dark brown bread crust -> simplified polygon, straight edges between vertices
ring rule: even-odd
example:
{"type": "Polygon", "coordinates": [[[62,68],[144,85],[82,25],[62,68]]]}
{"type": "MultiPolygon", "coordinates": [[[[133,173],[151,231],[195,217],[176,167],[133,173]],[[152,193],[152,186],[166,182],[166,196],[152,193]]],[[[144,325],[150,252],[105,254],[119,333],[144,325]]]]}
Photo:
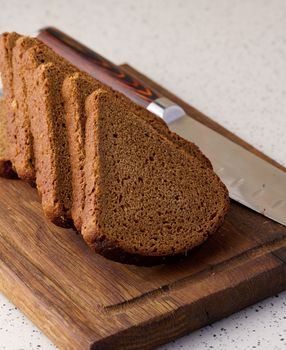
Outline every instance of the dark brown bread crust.
{"type": "Polygon", "coordinates": [[[14,129],[15,111],[15,106],[13,84],[12,56],[12,51],[18,38],[20,37],[18,33],[13,32],[11,33],[3,33],[0,37],[0,69],[3,86],[3,92],[6,105],[7,129],[7,156],[8,159],[13,159],[15,154],[17,153],[16,142],[17,135],[14,129]]]}
{"type": "Polygon", "coordinates": [[[228,209],[229,201],[227,190],[210,168],[203,165],[201,161],[182,150],[175,149],[174,143],[157,134],[147,121],[140,118],[132,112],[124,99],[114,94],[98,91],[88,98],[86,108],[88,116],[86,131],[86,161],[85,165],[86,187],[85,209],[83,215],[82,234],[87,243],[101,254],[118,261],[137,264],[143,261],[145,265],[149,258],[153,261],[155,256],[170,256],[182,254],[205,241],[220,225],[228,209]],[[149,156],[152,163],[143,161],[153,149],[156,153],[149,156]],[[171,196],[178,191],[183,191],[171,201],[171,196]],[[160,178],[165,171],[165,177],[160,178]],[[144,200],[141,193],[145,194],[144,200]],[[142,140],[148,140],[147,144],[142,140]]]}
{"type": "Polygon", "coordinates": [[[117,246],[115,242],[110,241],[105,238],[103,239],[99,238],[94,241],[93,245],[90,246],[93,251],[101,255],[110,260],[112,260],[120,263],[132,265],[149,267],[157,265],[172,263],[182,259],[189,254],[179,254],[168,256],[145,256],[138,254],[132,254],[125,251],[117,246]]]}
{"type": "Polygon", "coordinates": [[[12,165],[10,161],[4,161],[0,160],[0,177],[2,177],[12,179],[18,179],[18,177],[14,170],[13,169],[12,165]]]}
{"type": "MultiPolygon", "coordinates": [[[[182,253],[172,255],[164,256],[146,256],[138,254],[132,254],[125,251],[116,245],[116,242],[110,241],[105,237],[96,238],[92,245],[90,245],[90,248],[99,254],[110,260],[125,264],[132,265],[140,266],[149,267],[157,265],[166,264],[177,262],[185,258],[192,252],[200,246],[196,246],[182,253]]],[[[218,230],[223,223],[229,209],[230,202],[225,208],[225,212],[223,213],[216,226],[214,226],[212,232],[208,233],[206,239],[218,230]]]]}

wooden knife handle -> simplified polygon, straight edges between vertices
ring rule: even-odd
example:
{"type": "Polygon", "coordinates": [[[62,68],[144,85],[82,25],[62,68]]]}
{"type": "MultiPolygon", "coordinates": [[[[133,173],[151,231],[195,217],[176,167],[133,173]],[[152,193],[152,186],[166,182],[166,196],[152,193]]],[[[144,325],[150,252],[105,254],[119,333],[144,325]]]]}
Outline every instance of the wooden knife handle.
{"type": "Polygon", "coordinates": [[[135,102],[140,105],[146,108],[152,102],[159,98],[156,92],[146,86],[141,82],[125,72],[119,67],[87,47],[77,41],[54,27],[47,27],[40,30],[38,38],[60,55],[65,58],[80,69],[86,72],[100,81],[125,94],[135,102]]]}

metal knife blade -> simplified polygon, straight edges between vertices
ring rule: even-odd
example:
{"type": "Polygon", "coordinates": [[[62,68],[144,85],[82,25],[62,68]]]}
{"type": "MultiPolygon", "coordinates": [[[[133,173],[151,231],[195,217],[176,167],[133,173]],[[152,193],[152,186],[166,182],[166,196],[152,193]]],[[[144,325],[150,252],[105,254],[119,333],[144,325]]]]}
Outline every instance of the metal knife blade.
{"type": "Polygon", "coordinates": [[[214,167],[215,172],[219,175],[227,187],[231,198],[280,223],[286,226],[286,173],[250,152],[216,132],[186,115],[169,124],[170,129],[186,139],[191,141],[198,145],[201,149],[211,161],[214,167]]]}
{"type": "Polygon", "coordinates": [[[164,97],[152,102],[147,108],[165,120],[171,130],[175,132],[184,138],[198,145],[202,151],[208,157],[212,163],[215,171],[220,177],[227,187],[232,199],[286,226],[286,172],[281,170],[215,131],[187,115],[182,108],[178,106],[168,99],[164,97]]]}

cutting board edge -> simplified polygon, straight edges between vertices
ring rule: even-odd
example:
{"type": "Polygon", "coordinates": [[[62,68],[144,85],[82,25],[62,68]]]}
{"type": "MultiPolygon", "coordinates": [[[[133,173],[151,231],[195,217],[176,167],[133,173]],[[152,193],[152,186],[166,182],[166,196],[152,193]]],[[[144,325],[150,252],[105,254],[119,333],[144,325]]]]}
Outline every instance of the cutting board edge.
{"type": "MultiPolygon", "coordinates": [[[[266,253],[262,258],[272,260],[274,265],[269,270],[265,270],[249,279],[242,281],[237,285],[233,285],[227,289],[222,288],[218,291],[209,295],[198,302],[194,302],[190,299],[182,304],[178,305],[176,309],[163,313],[159,316],[127,329],[121,330],[114,334],[100,338],[95,341],[91,341],[92,337],[83,334],[81,346],[86,349],[89,348],[93,350],[106,350],[110,349],[116,344],[118,350],[139,349],[144,350],[152,349],[156,346],[162,345],[199,328],[214,322],[257,302],[280,292],[286,289],[286,265],[278,258],[275,259],[271,253],[266,253]],[[160,335],[155,341],[153,337],[151,346],[139,344],[138,349],[131,341],[135,338],[139,331],[142,339],[147,339],[155,333],[160,335]],[[233,303],[232,308],[223,310],[222,305],[226,306],[231,305],[224,303],[227,292],[233,297],[234,290],[237,295],[243,296],[238,305],[233,303]],[[263,288],[270,279],[278,282],[271,285],[276,287],[268,290],[263,288]],[[252,285],[256,286],[256,293],[245,293],[245,291],[250,290],[252,285]],[[218,308],[209,312],[207,305],[214,305],[218,308]],[[196,325],[193,324],[193,314],[201,316],[201,318],[196,317],[196,325]],[[199,315],[198,310],[204,309],[205,314],[199,315]],[[183,324],[178,322],[174,323],[178,319],[185,320],[183,324]],[[176,331],[176,327],[178,327],[177,333],[174,335],[176,331]],[[280,279],[276,280],[279,275],[280,279]]],[[[9,280],[2,279],[0,286],[1,291],[9,299],[30,319],[37,324],[44,334],[50,338],[60,348],[65,349],[66,342],[62,344],[63,338],[59,343],[59,335],[51,332],[51,328],[42,327],[39,323],[32,310],[22,304],[19,297],[11,298],[11,289],[14,281],[18,278],[17,274],[9,280]],[[5,284],[10,284],[11,288],[5,288],[5,284]]],[[[76,347],[69,343],[69,349],[78,349],[78,344],[74,343],[76,347]]],[[[110,321],[108,314],[105,320],[106,324],[110,321]]],[[[183,286],[178,291],[185,289],[190,286],[183,286]]],[[[22,289],[27,286],[24,283],[22,289]]]]}
{"type": "MultiPolygon", "coordinates": [[[[180,305],[174,310],[166,313],[162,316],[153,318],[148,321],[141,324],[119,332],[96,342],[91,345],[91,350],[110,350],[116,344],[116,350],[151,350],[155,347],[163,345],[173,340],[188,334],[196,330],[220,320],[230,315],[267,298],[286,290],[286,264],[280,263],[268,271],[264,271],[249,280],[242,281],[239,285],[228,288],[228,291],[232,296],[234,287],[237,294],[252,296],[251,297],[240,300],[240,304],[237,308],[237,303],[232,309],[222,310],[226,296],[226,289],[223,289],[213,294],[208,295],[205,299],[201,299],[199,303],[195,303],[191,302],[180,305]],[[154,341],[154,336],[152,346],[145,346],[141,343],[135,345],[131,342],[139,332],[141,338],[147,338],[155,333],[160,335],[156,343],[154,341]],[[277,275],[281,276],[275,288],[267,291],[262,288],[272,278],[276,279],[277,275]],[[205,309],[205,313],[200,320],[196,319],[199,325],[193,325],[192,315],[197,314],[196,310],[201,309],[205,309]],[[256,289],[261,293],[246,294],[245,291],[251,289],[252,284],[262,287],[256,289]],[[213,311],[210,313],[205,306],[205,303],[211,304],[213,300],[213,305],[217,305],[217,309],[215,313],[213,311]],[[182,323],[178,324],[173,323],[180,319],[186,320],[182,329],[182,323]],[[175,327],[178,327],[178,333],[174,334],[175,327]],[[162,342],[161,336],[165,337],[162,342]],[[150,333],[147,332],[151,329],[150,333]]],[[[270,253],[268,257],[272,257],[270,253]]]]}

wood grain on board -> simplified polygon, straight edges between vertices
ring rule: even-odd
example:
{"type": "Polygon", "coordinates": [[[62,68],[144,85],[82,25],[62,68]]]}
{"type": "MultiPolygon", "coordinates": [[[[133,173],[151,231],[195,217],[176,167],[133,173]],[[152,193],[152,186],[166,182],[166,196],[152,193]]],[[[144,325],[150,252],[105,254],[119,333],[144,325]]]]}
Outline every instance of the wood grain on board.
{"type": "MultiPolygon", "coordinates": [[[[59,228],[48,222],[43,215],[38,196],[35,189],[18,180],[0,179],[0,290],[40,328],[52,341],[62,349],[118,349],[151,349],[203,326],[209,324],[260,300],[286,289],[286,228],[234,202],[224,224],[216,234],[184,260],[171,265],[163,265],[150,268],[130,266],[113,262],[92,253],[84,243],[80,236],[73,231],[59,228]]],[[[223,134],[270,162],[282,168],[273,161],[248,145],[199,112],[124,64],[124,69],[135,75],[163,94],[181,104],[191,116],[223,134]]]]}

